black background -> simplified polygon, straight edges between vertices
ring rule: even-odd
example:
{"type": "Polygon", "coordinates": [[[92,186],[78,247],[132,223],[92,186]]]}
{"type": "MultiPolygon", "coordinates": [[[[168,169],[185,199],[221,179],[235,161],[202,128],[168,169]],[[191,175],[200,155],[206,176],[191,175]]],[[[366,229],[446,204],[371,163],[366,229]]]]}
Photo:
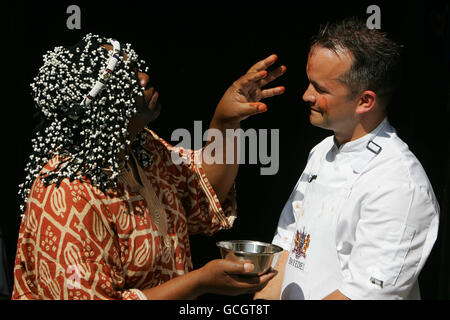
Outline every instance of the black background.
{"type": "MultiPolygon", "coordinates": [[[[7,23],[2,41],[3,134],[2,171],[4,193],[0,222],[11,266],[15,255],[19,221],[17,186],[23,177],[23,170],[29,153],[34,113],[29,85],[42,62],[42,55],[57,45],[69,45],[79,41],[84,34],[90,32],[132,43],[139,55],[149,63],[151,81],[159,91],[163,108],[160,117],[149,127],[169,142],[173,130],[184,127],[193,133],[193,121],[201,120],[206,131],[217,103],[228,86],[257,61],[273,53],[279,55],[279,62],[288,68],[287,74],[273,84],[286,86],[286,94],[265,101],[269,108],[268,112],[245,120],[241,128],[280,129],[280,168],[275,176],[260,176],[260,165],[241,165],[237,179],[239,216],[232,230],[219,232],[212,237],[192,236],[191,242],[194,266],[198,267],[220,256],[214,242],[225,239],[272,240],[281,210],[304,167],[309,149],[332,133],[311,126],[308,119],[309,112],[301,98],[307,86],[305,67],[309,40],[320,24],[353,15],[368,19],[367,6],[377,4],[381,9],[381,28],[405,47],[404,81],[389,108],[389,120],[421,162],[428,174],[441,207],[441,220],[439,236],[431,255],[419,278],[424,299],[450,299],[450,278],[449,199],[450,185],[449,78],[450,70],[449,7],[446,1],[354,1],[232,1],[202,2],[196,1],[170,2],[143,1],[101,2],[17,2],[2,6],[2,21],[7,23]],[[76,3],[81,9],[81,30],[70,30],[66,27],[67,7],[76,3]]],[[[247,299],[251,296],[229,297],[205,295],[199,299],[247,299]]]]}

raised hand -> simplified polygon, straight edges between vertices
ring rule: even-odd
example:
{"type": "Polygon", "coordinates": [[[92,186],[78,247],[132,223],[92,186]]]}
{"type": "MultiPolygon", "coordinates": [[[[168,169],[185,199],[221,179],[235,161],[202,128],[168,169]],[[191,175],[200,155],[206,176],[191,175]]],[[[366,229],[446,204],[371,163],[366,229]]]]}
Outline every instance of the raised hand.
{"type": "Polygon", "coordinates": [[[259,101],[261,100],[284,93],[285,89],[282,85],[274,88],[262,89],[268,84],[286,72],[286,66],[281,66],[269,72],[265,70],[275,63],[278,59],[277,55],[273,54],[265,59],[258,62],[249,69],[247,73],[234,82],[227,90],[217,106],[214,119],[223,123],[238,123],[252,115],[267,111],[267,105],[259,101]]]}

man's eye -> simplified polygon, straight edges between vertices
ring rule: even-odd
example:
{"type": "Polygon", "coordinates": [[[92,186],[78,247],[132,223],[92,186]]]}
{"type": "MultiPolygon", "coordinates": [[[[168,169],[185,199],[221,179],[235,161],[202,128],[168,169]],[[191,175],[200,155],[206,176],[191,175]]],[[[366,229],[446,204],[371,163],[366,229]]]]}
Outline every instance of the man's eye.
{"type": "Polygon", "coordinates": [[[321,93],[319,94],[324,94],[328,93],[328,91],[320,87],[314,82],[310,81],[311,86],[312,85],[316,92],[321,93]]]}
{"type": "Polygon", "coordinates": [[[316,88],[316,91],[319,93],[324,94],[329,93],[325,90],[320,88],[316,88]]]}
{"type": "Polygon", "coordinates": [[[320,88],[315,88],[315,90],[319,93],[324,93],[323,90],[319,89],[320,88]]]}

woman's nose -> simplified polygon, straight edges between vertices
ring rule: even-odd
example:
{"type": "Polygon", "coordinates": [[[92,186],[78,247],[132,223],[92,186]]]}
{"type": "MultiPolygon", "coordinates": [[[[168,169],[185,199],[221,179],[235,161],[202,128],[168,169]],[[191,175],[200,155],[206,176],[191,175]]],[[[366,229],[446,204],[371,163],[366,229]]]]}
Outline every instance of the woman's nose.
{"type": "Polygon", "coordinates": [[[145,73],[142,72],[138,72],[138,78],[140,86],[144,88],[145,90],[149,89],[150,85],[150,80],[149,76],[145,73]]]}

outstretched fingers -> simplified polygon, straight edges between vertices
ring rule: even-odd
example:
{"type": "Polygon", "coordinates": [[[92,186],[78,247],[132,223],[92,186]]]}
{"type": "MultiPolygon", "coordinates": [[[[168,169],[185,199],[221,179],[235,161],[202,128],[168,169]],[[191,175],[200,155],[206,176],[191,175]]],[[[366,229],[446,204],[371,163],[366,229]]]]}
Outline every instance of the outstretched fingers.
{"type": "Polygon", "coordinates": [[[268,72],[264,70],[262,71],[257,71],[248,73],[244,75],[237,81],[241,88],[242,87],[246,87],[260,80],[265,78],[268,74],[268,72]]]}
{"type": "Polygon", "coordinates": [[[262,79],[261,80],[261,87],[265,87],[264,86],[278,78],[285,73],[287,69],[286,66],[283,65],[270,72],[262,79]]]}
{"type": "Polygon", "coordinates": [[[261,95],[261,99],[263,99],[279,95],[283,94],[285,92],[285,88],[284,86],[280,86],[278,87],[267,89],[262,90],[260,94],[261,95]]]}
{"type": "Polygon", "coordinates": [[[273,54],[265,59],[258,62],[249,69],[247,73],[240,78],[236,83],[237,83],[239,87],[244,88],[257,83],[257,86],[260,88],[275,80],[286,72],[287,68],[283,65],[269,72],[266,69],[275,63],[278,59],[277,55],[273,54]]]}
{"type": "Polygon", "coordinates": [[[273,54],[268,57],[260,61],[255,64],[249,69],[247,73],[256,72],[264,70],[266,70],[266,69],[277,61],[278,57],[276,54],[273,54]]]}

